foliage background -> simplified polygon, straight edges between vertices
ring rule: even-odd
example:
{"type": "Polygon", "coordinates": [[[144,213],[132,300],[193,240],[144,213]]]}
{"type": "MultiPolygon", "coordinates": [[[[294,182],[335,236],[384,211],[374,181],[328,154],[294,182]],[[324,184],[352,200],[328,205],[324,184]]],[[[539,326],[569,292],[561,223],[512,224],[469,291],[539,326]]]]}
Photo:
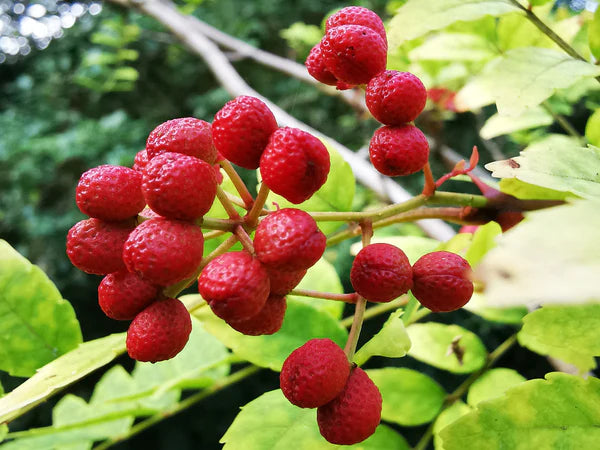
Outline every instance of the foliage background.
{"type": "MultiPolygon", "coordinates": [[[[86,340],[125,330],[127,325],[104,318],[96,304],[96,289],[100,278],[82,273],[71,265],[64,252],[66,231],[84,216],[75,208],[74,193],[80,173],[101,163],[131,165],[136,152],[143,148],[148,133],[159,123],[175,117],[193,116],[209,121],[229,98],[203,64],[150,18],[105,2],[99,15],[84,15],[58,39],[53,40],[47,47],[13,59],[0,66],[0,236],[47,273],[74,307],[86,340]]],[[[331,1],[237,0],[192,0],[178,3],[183,10],[255,46],[303,62],[325,15],[347,3],[331,1]]],[[[232,56],[236,67],[250,85],[296,117],[354,149],[364,146],[378,125],[374,120],[362,118],[337,98],[323,95],[316,89],[258,64],[232,56]]],[[[265,371],[222,393],[114,448],[124,449],[151,448],[213,448],[236,415],[237,407],[278,386],[277,374],[265,371]]],[[[481,146],[484,163],[493,160],[493,155],[516,156],[521,145],[530,141],[536,133],[564,132],[557,124],[487,141],[478,136],[482,123],[495,112],[495,107],[485,107],[480,113],[442,114],[432,109],[420,119],[419,125],[468,157],[472,144],[481,146]]],[[[479,321],[467,312],[461,311],[436,319],[448,323],[457,323],[479,334],[492,349],[512,332],[512,327],[479,321]]],[[[540,377],[551,369],[545,359],[518,347],[502,358],[502,365],[514,368],[527,378],[540,377]]],[[[590,113],[590,102],[600,102],[598,91],[570,103],[558,97],[550,100],[582,135],[590,113]]],[[[24,429],[49,423],[52,401],[15,421],[11,429],[24,429]]],[[[449,391],[458,386],[460,378],[415,361],[402,361],[402,365],[430,374],[449,391]]],[[[354,2],[387,16],[404,2],[394,0],[354,2]]],[[[101,374],[96,374],[72,387],[70,391],[87,399],[101,374]]],[[[350,258],[332,256],[346,288],[350,258]]],[[[358,208],[378,202],[371,193],[361,189],[354,204],[358,208]]],[[[425,427],[404,428],[403,435],[411,442],[422,434],[425,427]]],[[[7,392],[22,381],[2,373],[0,380],[7,392]]],[[[365,335],[378,330],[383,322],[376,320],[365,324],[365,335]]],[[[415,192],[421,180],[411,176],[402,182],[415,192]]],[[[434,171],[440,174],[445,164],[441,159],[434,160],[434,171]]],[[[579,5],[572,1],[564,15],[575,14],[579,5]]],[[[413,227],[401,227],[393,232],[420,233],[413,227]]],[[[133,364],[124,356],[117,361],[129,369],[133,364]]],[[[244,174],[252,185],[252,173],[244,174]]]]}

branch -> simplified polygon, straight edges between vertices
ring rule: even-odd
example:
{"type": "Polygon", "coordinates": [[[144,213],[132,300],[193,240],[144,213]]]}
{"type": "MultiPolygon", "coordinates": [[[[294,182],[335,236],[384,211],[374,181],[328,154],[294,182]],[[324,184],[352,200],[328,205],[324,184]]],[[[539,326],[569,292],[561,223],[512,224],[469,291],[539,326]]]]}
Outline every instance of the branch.
{"type": "MultiPolygon", "coordinates": [[[[335,147],[351,167],[358,181],[382,196],[390,199],[393,203],[402,202],[413,196],[391,179],[380,174],[366,161],[345,146],[298,120],[251,88],[238,73],[221,50],[201,32],[201,21],[194,17],[180,13],[172,2],[168,0],[131,1],[127,0],[109,0],[119,5],[137,9],[155,19],[166,27],[183,43],[192,51],[203,59],[220,84],[233,96],[245,95],[257,97],[266,103],[273,112],[279,124],[302,129],[326,141],[335,147]]],[[[447,224],[439,220],[428,220],[418,224],[430,236],[440,240],[447,240],[455,234],[453,229],[447,224]]]]}

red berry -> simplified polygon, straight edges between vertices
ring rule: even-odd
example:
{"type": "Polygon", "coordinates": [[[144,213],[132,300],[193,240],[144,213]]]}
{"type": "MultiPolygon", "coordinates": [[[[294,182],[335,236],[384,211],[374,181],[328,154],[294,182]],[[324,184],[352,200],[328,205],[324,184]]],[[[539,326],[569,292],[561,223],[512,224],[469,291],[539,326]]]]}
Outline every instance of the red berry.
{"type": "Polygon", "coordinates": [[[153,303],[135,316],[128,329],[126,343],[129,356],[137,361],[153,362],[162,361],[172,358],[182,350],[187,342],[192,328],[191,318],[189,313],[181,301],[173,298],[167,298],[153,303]]]}
{"type": "Polygon", "coordinates": [[[108,221],[119,221],[133,217],[143,209],[145,204],[141,189],[142,177],[138,171],[122,166],[102,165],[83,172],[76,189],[76,202],[80,210],[88,216],[108,221]]]}
{"type": "Polygon", "coordinates": [[[387,70],[376,76],[367,84],[365,95],[366,105],[374,117],[380,122],[387,125],[398,125],[415,120],[424,108],[427,100],[427,92],[423,84],[418,77],[409,72],[400,72],[392,70],[387,70]]]}
{"type": "Polygon", "coordinates": [[[282,392],[291,403],[302,408],[312,408],[321,406],[331,401],[342,392],[350,373],[350,364],[343,350],[333,340],[326,339],[312,339],[292,352],[284,362],[280,376],[280,384],[282,392]]]}
{"type": "Polygon", "coordinates": [[[351,282],[356,292],[368,300],[374,302],[388,302],[407,292],[412,286],[412,270],[409,260],[402,250],[392,245],[383,243],[375,243],[365,247],[358,253],[353,262],[350,277],[351,282]]]}
{"type": "Polygon", "coordinates": [[[326,237],[319,229],[314,219],[307,213],[301,210],[293,208],[286,208],[271,213],[258,224],[254,239],[254,246],[258,260],[267,267],[283,271],[298,271],[307,269],[316,263],[322,255],[326,247],[326,237]]]}
{"type": "Polygon", "coordinates": [[[270,293],[277,295],[286,295],[298,285],[305,275],[307,271],[307,269],[295,271],[282,271],[271,267],[265,266],[270,280],[270,293]]]}
{"type": "Polygon", "coordinates": [[[255,315],[248,319],[240,321],[232,321],[228,322],[231,327],[241,333],[252,336],[265,335],[270,335],[275,333],[280,330],[283,322],[287,305],[286,297],[277,295],[270,295],[261,310],[255,315]]]}
{"type": "Polygon", "coordinates": [[[140,151],[135,155],[133,169],[142,172],[146,166],[148,162],[148,155],[146,150],[144,147],[144,149],[140,151]]]}
{"type": "Polygon", "coordinates": [[[323,58],[320,43],[317,43],[311,50],[305,62],[305,65],[310,75],[318,81],[327,85],[335,86],[337,84],[337,80],[333,74],[326,68],[323,58]]]}
{"type": "Polygon", "coordinates": [[[213,136],[216,148],[225,158],[242,167],[249,169],[258,169],[261,155],[269,141],[269,137],[277,128],[277,123],[273,114],[266,104],[257,98],[249,96],[239,96],[225,104],[215,116],[212,127],[213,136]]]}
{"type": "Polygon", "coordinates": [[[135,316],[155,299],[158,293],[158,287],[143,280],[135,274],[127,271],[122,271],[107,274],[101,282],[98,288],[98,296],[99,304],[103,312],[110,318],[117,320],[132,320],[135,316]]]}
{"type": "Polygon", "coordinates": [[[386,43],[386,49],[387,47],[387,42],[386,33],[383,22],[379,16],[374,12],[366,8],[357,6],[350,6],[341,9],[329,17],[326,22],[326,31],[338,26],[347,25],[360,25],[371,29],[378,33],[386,43]]]}
{"type": "Polygon", "coordinates": [[[308,133],[296,128],[285,127],[279,129],[272,134],[268,144],[260,160],[260,172],[264,183],[273,191],[295,204],[301,203],[311,197],[326,181],[330,167],[330,158],[327,149],[320,140],[308,133]]]}
{"type": "Polygon", "coordinates": [[[142,188],[144,196],[149,207],[162,216],[174,219],[193,220],[203,216],[211,207],[215,198],[217,187],[214,170],[211,165],[195,157],[170,152],[166,152],[155,157],[148,163],[144,171],[142,188]]]}
{"type": "Polygon", "coordinates": [[[249,319],[259,313],[263,307],[269,295],[269,279],[267,273],[258,260],[245,251],[225,253],[212,260],[202,271],[198,280],[198,288],[201,295],[207,302],[215,314],[227,322],[242,321],[249,319]]]}
{"type": "Polygon", "coordinates": [[[122,258],[123,246],[134,227],[133,222],[119,223],[104,222],[98,219],[93,218],[77,222],[69,231],[67,237],[66,252],[73,265],[86,273],[102,275],[126,269],[122,258]]]}
{"type": "Polygon", "coordinates": [[[349,445],[361,442],[366,439],[374,433],[381,419],[382,397],[377,387],[363,370],[357,367],[353,369],[342,392],[330,402],[318,408],[317,413],[317,420],[321,435],[331,443],[341,445],[349,445]]]}
{"type": "Polygon", "coordinates": [[[426,138],[422,132],[416,127],[412,125],[403,125],[401,126],[385,126],[376,130],[370,142],[369,148],[370,158],[373,165],[380,173],[389,176],[403,176],[412,174],[422,170],[428,160],[429,154],[429,146],[426,138]]]}
{"type": "Polygon", "coordinates": [[[213,143],[211,124],[202,120],[190,117],[170,120],[161,124],[152,131],[149,136],[146,145],[149,160],[162,153],[169,152],[174,152],[196,157],[210,164],[214,163],[218,154],[213,143]]]}
{"type": "Polygon", "coordinates": [[[203,245],[204,241],[201,228],[191,223],[160,218],[154,218],[146,221],[136,227],[125,243],[123,251],[123,258],[129,271],[137,274],[147,281],[162,286],[166,286],[176,283],[192,276],[200,264],[203,254],[203,245]]]}
{"type": "Polygon", "coordinates": [[[329,29],[321,42],[321,48],[326,68],[339,80],[349,84],[366,84],[376,75],[384,71],[386,67],[387,57],[387,45],[384,39],[375,31],[364,26],[356,25],[342,25],[329,29]]]}
{"type": "Polygon", "coordinates": [[[469,263],[459,255],[444,250],[423,255],[413,266],[413,284],[412,293],[422,305],[434,312],[447,312],[457,310],[466,304],[472,296],[473,290],[473,284],[469,277],[471,270],[469,263]]]}

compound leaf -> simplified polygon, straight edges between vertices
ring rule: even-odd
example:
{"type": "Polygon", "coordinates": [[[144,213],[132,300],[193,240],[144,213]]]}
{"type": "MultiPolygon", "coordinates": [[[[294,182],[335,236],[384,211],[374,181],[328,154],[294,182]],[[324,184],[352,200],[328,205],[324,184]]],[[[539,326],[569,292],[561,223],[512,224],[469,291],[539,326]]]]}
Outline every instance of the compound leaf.
{"type": "Polygon", "coordinates": [[[480,402],[501,396],[510,388],[527,380],[515,370],[506,368],[496,368],[488,371],[476,380],[471,386],[468,392],[467,399],[467,403],[472,406],[476,406],[480,402]]]}

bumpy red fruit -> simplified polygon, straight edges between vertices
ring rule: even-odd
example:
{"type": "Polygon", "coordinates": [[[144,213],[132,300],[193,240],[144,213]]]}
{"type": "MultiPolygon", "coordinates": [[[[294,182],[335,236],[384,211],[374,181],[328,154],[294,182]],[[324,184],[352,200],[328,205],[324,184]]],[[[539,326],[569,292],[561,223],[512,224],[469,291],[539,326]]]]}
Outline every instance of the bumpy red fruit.
{"type": "Polygon", "coordinates": [[[92,274],[104,275],[126,269],[122,257],[124,245],[134,227],[133,221],[120,223],[106,222],[93,218],[78,222],[70,229],[67,236],[66,251],[69,258],[73,265],[84,272],[92,274]]]}
{"type": "Polygon", "coordinates": [[[192,329],[192,325],[190,316],[184,305],[178,299],[168,298],[153,303],[138,314],[130,324],[127,334],[126,345],[129,356],[137,361],[152,362],[163,361],[174,357],[185,347],[192,329]]]}
{"type": "Polygon", "coordinates": [[[388,176],[403,176],[415,173],[422,169],[428,161],[429,153],[429,146],[426,138],[422,132],[416,127],[412,125],[405,125],[401,126],[384,126],[375,131],[369,146],[370,159],[374,167],[381,173],[388,176]]]}
{"type": "Polygon", "coordinates": [[[158,287],[142,279],[135,274],[127,271],[121,271],[106,275],[98,286],[98,298],[99,304],[103,312],[110,318],[117,320],[131,320],[155,299],[158,293],[158,287]]]}
{"type": "Polygon", "coordinates": [[[356,292],[371,302],[388,302],[407,292],[412,286],[412,270],[409,260],[402,250],[392,245],[383,243],[374,243],[363,248],[354,259],[350,275],[350,280],[356,292]]]}
{"type": "Polygon", "coordinates": [[[305,65],[310,75],[318,81],[327,85],[335,86],[337,84],[337,80],[333,74],[326,68],[323,58],[320,43],[317,43],[311,50],[305,62],[305,65]]]}
{"type": "Polygon", "coordinates": [[[400,72],[392,70],[387,70],[371,79],[366,88],[365,97],[366,104],[369,110],[378,121],[386,125],[400,125],[404,123],[413,121],[424,109],[427,99],[427,92],[423,84],[418,77],[409,72],[400,72]]]}
{"type": "Polygon", "coordinates": [[[148,155],[146,150],[144,147],[144,149],[140,151],[135,155],[133,169],[142,172],[148,162],[148,155]]]}
{"type": "Polygon", "coordinates": [[[371,29],[377,32],[387,44],[387,40],[386,33],[383,22],[379,16],[374,12],[366,8],[357,6],[351,6],[343,8],[330,16],[326,22],[326,31],[338,26],[347,25],[360,25],[371,29]]]}
{"type": "Polygon", "coordinates": [[[469,263],[459,255],[449,252],[439,251],[423,255],[413,266],[413,284],[412,293],[422,305],[434,312],[447,312],[457,310],[466,304],[472,296],[473,290],[473,284],[469,277],[471,270],[469,263]]]}
{"type": "Polygon", "coordinates": [[[160,286],[167,286],[183,280],[190,277],[194,274],[202,259],[204,242],[201,228],[191,223],[161,218],[154,218],[146,221],[139,225],[130,235],[123,248],[123,258],[129,271],[138,274],[141,278],[160,286]]]}
{"type": "Polygon", "coordinates": [[[272,134],[260,161],[260,172],[264,183],[273,191],[295,204],[301,203],[309,198],[326,182],[330,167],[330,158],[327,149],[320,140],[308,133],[295,128],[285,127],[279,129],[272,134]]]}
{"type": "Polygon", "coordinates": [[[265,266],[270,280],[270,290],[271,294],[282,295],[286,295],[297,286],[306,274],[307,270],[289,271],[282,271],[272,267],[265,266]]]}
{"type": "Polygon", "coordinates": [[[257,98],[249,96],[239,96],[225,104],[221,110],[216,113],[212,126],[214,143],[218,151],[231,162],[248,169],[255,169],[259,167],[260,158],[269,140],[270,135],[277,129],[277,123],[273,114],[266,104],[257,98]]]}
{"type": "Polygon", "coordinates": [[[195,157],[171,152],[166,152],[155,157],[148,163],[144,171],[142,189],[144,197],[149,207],[162,216],[174,219],[191,220],[201,217],[211,208],[216,195],[217,186],[214,168],[209,164],[195,157]]]}
{"type": "Polygon", "coordinates": [[[284,362],[280,376],[280,384],[282,392],[291,403],[302,408],[312,408],[324,405],[336,398],[343,390],[350,373],[350,364],[344,352],[336,343],[329,339],[312,339],[292,352],[284,362]]]}
{"type": "Polygon", "coordinates": [[[141,174],[137,171],[126,167],[109,165],[102,165],[83,172],[76,189],[76,202],[80,210],[88,216],[108,221],[120,221],[133,217],[144,208],[145,204],[141,188],[142,179],[141,174]]]}
{"type": "Polygon", "coordinates": [[[269,279],[267,273],[258,260],[245,251],[226,253],[212,260],[202,271],[198,280],[198,286],[199,292],[217,316],[229,322],[242,321],[249,319],[259,313],[263,307],[269,295],[269,279]]]}
{"type": "Polygon", "coordinates": [[[258,260],[267,267],[283,271],[298,271],[308,269],[320,259],[326,247],[326,237],[319,229],[314,219],[307,213],[301,210],[293,208],[285,208],[271,213],[258,224],[254,239],[254,246],[258,260]]]}
{"type": "Polygon", "coordinates": [[[349,445],[361,442],[373,434],[380,422],[382,406],[382,397],[377,387],[363,370],[357,367],[353,369],[342,392],[332,401],[318,408],[317,413],[317,421],[321,435],[331,443],[341,445],[349,445]]]}
{"type": "Polygon", "coordinates": [[[215,162],[217,155],[217,151],[213,143],[211,124],[202,120],[190,117],[170,120],[161,124],[152,131],[147,139],[146,148],[149,160],[162,153],[169,152],[174,152],[196,157],[210,164],[215,162]]]}
{"type": "Polygon", "coordinates": [[[375,31],[370,28],[358,25],[342,25],[329,29],[321,42],[321,48],[326,68],[340,81],[350,84],[366,84],[376,75],[385,70],[387,59],[387,45],[383,38],[375,31]]]}
{"type": "Polygon", "coordinates": [[[255,315],[248,319],[241,321],[232,321],[228,322],[231,327],[237,331],[246,335],[254,336],[263,335],[270,335],[275,333],[280,330],[283,322],[287,306],[286,297],[277,295],[270,295],[261,310],[255,315]]]}

